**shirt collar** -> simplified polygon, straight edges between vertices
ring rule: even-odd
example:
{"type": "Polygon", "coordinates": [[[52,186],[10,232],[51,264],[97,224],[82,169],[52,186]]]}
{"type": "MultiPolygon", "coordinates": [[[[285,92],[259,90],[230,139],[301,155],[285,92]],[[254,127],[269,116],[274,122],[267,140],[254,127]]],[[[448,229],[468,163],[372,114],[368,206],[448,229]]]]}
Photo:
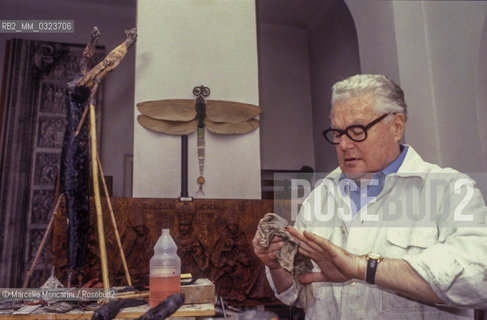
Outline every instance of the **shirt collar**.
{"type": "Polygon", "coordinates": [[[401,144],[400,147],[401,152],[400,153],[397,158],[381,171],[386,176],[392,173],[396,173],[398,171],[402,164],[406,156],[409,147],[401,144]]]}

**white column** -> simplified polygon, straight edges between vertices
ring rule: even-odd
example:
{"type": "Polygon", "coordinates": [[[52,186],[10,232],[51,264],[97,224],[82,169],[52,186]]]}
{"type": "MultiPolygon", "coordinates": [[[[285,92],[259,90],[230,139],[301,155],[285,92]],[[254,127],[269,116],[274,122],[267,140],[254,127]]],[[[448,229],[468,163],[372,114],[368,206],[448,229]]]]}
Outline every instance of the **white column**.
{"type": "MultiPolygon", "coordinates": [[[[192,88],[203,84],[211,89],[209,99],[234,101],[259,105],[255,0],[146,0],[138,2],[137,15],[138,40],[136,46],[136,70],[135,103],[148,100],[169,99],[193,99],[192,88]]],[[[204,190],[206,198],[260,198],[260,154],[259,129],[246,135],[228,136],[216,135],[206,131],[205,178],[204,190]]],[[[134,158],[133,197],[149,197],[174,198],[180,195],[181,138],[152,132],[140,126],[135,119],[134,128],[134,158]]],[[[196,180],[199,175],[195,132],[189,136],[188,184],[190,196],[195,196],[198,187],[196,180]]],[[[135,109],[135,118],[140,113],[135,109]]]]}

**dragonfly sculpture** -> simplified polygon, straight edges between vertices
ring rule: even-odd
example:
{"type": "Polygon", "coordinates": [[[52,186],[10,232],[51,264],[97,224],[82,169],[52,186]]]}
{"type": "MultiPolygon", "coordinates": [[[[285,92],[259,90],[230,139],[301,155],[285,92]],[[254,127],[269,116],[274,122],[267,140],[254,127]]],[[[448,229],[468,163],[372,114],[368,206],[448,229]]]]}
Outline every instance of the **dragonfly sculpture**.
{"type": "Polygon", "coordinates": [[[137,118],[139,124],[145,128],[154,131],[170,135],[189,135],[197,130],[197,141],[199,169],[200,176],[196,179],[199,186],[198,193],[203,194],[203,185],[205,181],[203,176],[205,141],[205,126],[211,133],[228,135],[243,134],[249,133],[259,127],[259,122],[255,117],[260,114],[261,110],[259,106],[231,101],[211,100],[206,99],[210,94],[210,89],[204,85],[193,88],[193,93],[196,97],[195,100],[185,99],[170,99],[140,102],[136,105],[141,114],[137,118]]]}

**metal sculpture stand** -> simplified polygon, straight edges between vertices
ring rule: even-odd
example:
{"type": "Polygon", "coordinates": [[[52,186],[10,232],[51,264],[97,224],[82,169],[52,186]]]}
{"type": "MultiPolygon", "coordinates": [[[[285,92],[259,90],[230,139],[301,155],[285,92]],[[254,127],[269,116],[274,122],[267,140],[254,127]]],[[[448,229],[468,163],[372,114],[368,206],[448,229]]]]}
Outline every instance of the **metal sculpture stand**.
{"type": "Polygon", "coordinates": [[[191,202],[193,201],[193,197],[188,196],[188,136],[186,135],[182,135],[181,138],[181,193],[179,198],[179,201],[184,202],[191,202]]]}
{"type": "Polygon", "coordinates": [[[61,195],[63,194],[59,195],[53,210],[46,230],[44,234],[39,247],[37,251],[34,259],[30,269],[29,270],[24,280],[23,287],[23,288],[27,288],[27,287],[32,276],[36,265],[37,265],[38,260],[48,238],[51,233],[54,221],[55,215],[56,215],[63,195],[61,195]]]}
{"type": "MultiPolygon", "coordinates": [[[[91,147],[91,155],[92,173],[94,193],[98,233],[102,275],[104,288],[108,290],[110,286],[109,284],[108,271],[106,248],[103,225],[103,219],[99,187],[98,172],[97,152],[96,129],[96,124],[95,105],[92,97],[90,97],[90,103],[89,107],[90,117],[90,125],[91,147]]],[[[96,89],[92,91],[92,96],[95,91],[96,89]]]]}

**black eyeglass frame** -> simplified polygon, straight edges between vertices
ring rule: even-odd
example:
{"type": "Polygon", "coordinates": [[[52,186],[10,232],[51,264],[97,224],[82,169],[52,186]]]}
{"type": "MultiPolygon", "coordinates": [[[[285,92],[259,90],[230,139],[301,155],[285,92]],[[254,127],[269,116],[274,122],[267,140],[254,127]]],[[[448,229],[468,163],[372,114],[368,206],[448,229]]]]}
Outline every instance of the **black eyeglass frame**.
{"type": "Polygon", "coordinates": [[[361,125],[352,125],[344,129],[344,130],[332,128],[331,127],[323,131],[322,133],[326,140],[330,143],[334,145],[338,145],[340,143],[338,142],[334,142],[329,140],[327,136],[328,132],[335,132],[339,133],[338,139],[339,138],[344,134],[354,142],[361,142],[367,139],[368,135],[367,131],[373,126],[385,118],[389,115],[393,114],[397,114],[395,113],[385,113],[365,126],[361,125]],[[355,129],[353,128],[358,128],[363,130],[364,134],[364,138],[359,140],[355,139],[349,134],[349,130],[355,129]]]}

